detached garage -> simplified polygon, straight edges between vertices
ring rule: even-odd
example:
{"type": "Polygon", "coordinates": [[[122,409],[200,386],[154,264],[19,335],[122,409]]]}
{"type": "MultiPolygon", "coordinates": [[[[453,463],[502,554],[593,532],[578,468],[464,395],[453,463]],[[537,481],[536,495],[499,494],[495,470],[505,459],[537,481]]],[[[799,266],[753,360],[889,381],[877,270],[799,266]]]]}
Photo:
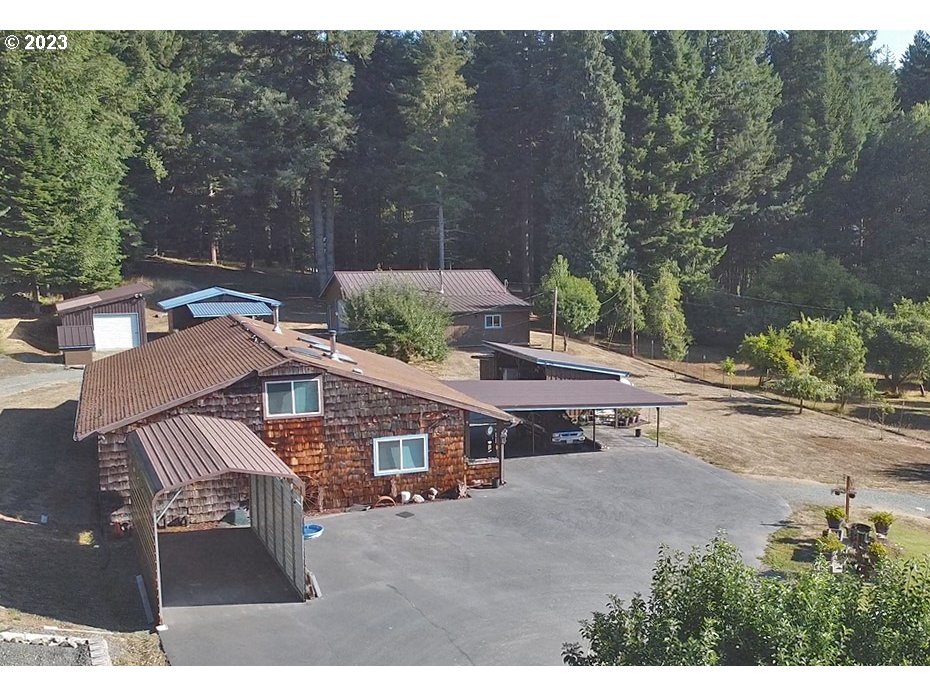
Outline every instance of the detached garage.
{"type": "Polygon", "coordinates": [[[60,319],[60,326],[58,330],[59,349],[64,355],[65,365],[82,365],[91,362],[93,352],[116,351],[128,349],[143,345],[146,341],[145,310],[145,296],[154,290],[146,284],[137,283],[64,300],[55,305],[60,319]]]}

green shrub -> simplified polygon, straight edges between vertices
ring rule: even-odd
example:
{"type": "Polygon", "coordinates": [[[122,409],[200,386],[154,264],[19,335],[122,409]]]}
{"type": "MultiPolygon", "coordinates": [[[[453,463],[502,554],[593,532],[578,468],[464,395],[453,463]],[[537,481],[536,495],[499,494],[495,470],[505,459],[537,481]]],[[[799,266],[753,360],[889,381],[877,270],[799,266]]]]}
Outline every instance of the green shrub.
{"type": "Polygon", "coordinates": [[[348,327],[346,342],[406,361],[418,358],[435,361],[442,361],[448,353],[446,331],[451,322],[451,317],[442,299],[438,295],[426,293],[414,287],[384,282],[347,298],[345,305],[345,319],[348,327]]]}
{"type": "Polygon", "coordinates": [[[844,508],[839,506],[832,506],[824,509],[825,518],[829,521],[842,521],[846,518],[844,508]]]}
{"type": "Polygon", "coordinates": [[[570,665],[930,665],[930,582],[930,558],[901,561],[890,559],[877,563],[868,581],[855,573],[834,574],[824,559],[817,559],[811,571],[784,579],[763,576],[744,562],[737,547],[718,537],[704,549],[695,549],[688,555],[662,550],[656,564],[648,598],[636,594],[627,603],[612,595],[605,610],[582,622],[581,635],[584,642],[563,644],[563,661],[570,665]]]}

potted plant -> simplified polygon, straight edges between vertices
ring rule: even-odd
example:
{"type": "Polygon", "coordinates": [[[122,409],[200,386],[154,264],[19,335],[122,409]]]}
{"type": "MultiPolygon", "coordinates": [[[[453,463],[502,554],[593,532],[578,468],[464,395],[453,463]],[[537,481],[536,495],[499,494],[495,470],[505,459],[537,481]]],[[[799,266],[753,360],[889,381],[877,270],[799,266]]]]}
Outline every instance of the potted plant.
{"type": "Polygon", "coordinates": [[[825,509],[824,512],[829,528],[834,531],[839,530],[841,524],[845,518],[845,512],[843,508],[839,506],[833,506],[825,509]]]}
{"type": "Polygon", "coordinates": [[[885,511],[879,511],[869,516],[869,520],[873,523],[876,533],[883,536],[887,535],[890,526],[894,521],[895,517],[892,513],[885,511]]]}
{"type": "Polygon", "coordinates": [[[888,547],[884,544],[875,540],[874,542],[870,543],[867,550],[869,556],[874,563],[885,559],[888,557],[889,553],[888,547]]]}
{"type": "Polygon", "coordinates": [[[834,535],[824,533],[824,535],[816,540],[815,545],[817,552],[830,559],[835,559],[838,554],[846,550],[846,546],[839,538],[834,535]]]}

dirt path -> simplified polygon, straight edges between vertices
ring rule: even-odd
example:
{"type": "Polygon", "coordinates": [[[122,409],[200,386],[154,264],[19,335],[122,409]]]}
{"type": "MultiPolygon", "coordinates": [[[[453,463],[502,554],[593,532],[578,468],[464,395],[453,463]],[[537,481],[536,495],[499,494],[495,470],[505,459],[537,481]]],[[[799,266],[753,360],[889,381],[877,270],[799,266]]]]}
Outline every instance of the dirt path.
{"type": "MultiPolygon", "coordinates": [[[[847,474],[853,477],[858,486],[930,494],[930,444],[886,432],[882,440],[877,429],[864,424],[817,412],[798,413],[796,407],[750,394],[709,385],[635,359],[580,342],[569,340],[569,352],[629,371],[636,386],[687,400],[686,408],[663,410],[661,427],[663,441],[712,464],[743,474],[836,484],[847,474]]],[[[447,362],[431,371],[443,377],[478,378],[478,361],[470,358],[474,351],[455,351],[447,362]]],[[[531,336],[532,345],[547,347],[547,335],[534,331],[531,336]]]]}

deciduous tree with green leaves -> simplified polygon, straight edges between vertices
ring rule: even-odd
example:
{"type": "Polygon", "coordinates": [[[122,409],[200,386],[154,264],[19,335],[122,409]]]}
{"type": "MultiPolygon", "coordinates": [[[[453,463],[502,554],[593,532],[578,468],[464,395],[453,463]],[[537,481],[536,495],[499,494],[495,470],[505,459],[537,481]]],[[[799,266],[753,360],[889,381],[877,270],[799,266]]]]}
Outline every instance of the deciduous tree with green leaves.
{"type": "Polygon", "coordinates": [[[930,558],[902,561],[880,560],[870,580],[853,573],[833,574],[825,560],[818,560],[810,571],[785,579],[763,576],[743,561],[739,549],[718,535],[708,546],[685,554],[662,549],[655,568],[648,598],[635,594],[628,602],[611,595],[606,609],[581,622],[583,643],[565,643],[562,660],[572,666],[804,665],[930,665],[930,640],[925,630],[930,624],[930,558]]]}
{"type": "Polygon", "coordinates": [[[811,364],[804,358],[798,365],[797,370],[769,383],[770,387],[773,391],[799,400],[799,413],[803,413],[804,400],[822,402],[833,400],[837,395],[838,390],[837,385],[832,382],[823,379],[814,374],[811,364]]]}
{"type": "Polygon", "coordinates": [[[658,276],[650,288],[646,308],[647,325],[650,333],[659,340],[664,355],[671,360],[679,361],[684,359],[692,341],[692,337],[687,325],[682,305],[682,296],[677,265],[673,262],[668,262],[659,269],[658,276]]]}
{"type": "Polygon", "coordinates": [[[738,348],[738,355],[759,373],[759,386],[774,376],[782,376],[791,374],[797,370],[797,363],[791,351],[792,347],[791,339],[784,330],[779,330],[769,327],[767,331],[756,335],[746,335],[738,348]]]}
{"type": "Polygon", "coordinates": [[[858,316],[868,351],[869,362],[888,380],[893,391],[898,392],[905,381],[915,379],[923,392],[923,384],[930,371],[930,301],[918,303],[905,299],[895,305],[892,313],[888,314],[880,311],[863,313],[858,316]]]}
{"type": "Polygon", "coordinates": [[[426,293],[414,287],[382,282],[347,298],[345,305],[345,318],[348,329],[346,336],[347,342],[408,362],[417,359],[440,361],[444,359],[448,351],[446,331],[451,322],[451,317],[445,304],[438,295],[426,293]]]}
{"type": "Polygon", "coordinates": [[[572,275],[569,269],[569,262],[558,254],[553,261],[547,274],[543,277],[540,288],[540,293],[535,303],[538,314],[551,317],[553,309],[554,290],[558,288],[557,325],[564,334],[579,334],[597,321],[600,310],[600,305],[594,285],[587,279],[572,275]]]}

